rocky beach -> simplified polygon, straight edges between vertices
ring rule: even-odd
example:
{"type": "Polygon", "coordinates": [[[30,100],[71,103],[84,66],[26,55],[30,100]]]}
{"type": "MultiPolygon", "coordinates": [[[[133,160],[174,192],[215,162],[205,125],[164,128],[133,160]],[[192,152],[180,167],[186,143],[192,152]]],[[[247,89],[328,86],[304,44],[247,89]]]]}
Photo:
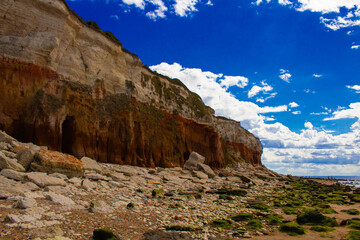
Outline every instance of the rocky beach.
{"type": "Polygon", "coordinates": [[[95,229],[108,229],[114,234],[114,238],[97,238],[101,239],[240,239],[244,238],[263,239],[358,239],[360,199],[359,189],[352,189],[339,184],[334,181],[330,184],[313,180],[281,175],[269,170],[262,166],[255,166],[245,163],[215,171],[203,163],[205,159],[198,154],[192,153],[184,168],[145,168],[123,165],[100,163],[85,157],[80,160],[68,155],[48,150],[30,143],[21,143],[1,131],[0,136],[0,163],[2,169],[0,173],[0,206],[1,210],[0,239],[91,239],[95,229]],[[310,211],[310,217],[303,217],[310,211]],[[283,229],[290,224],[290,230],[283,229]]]}

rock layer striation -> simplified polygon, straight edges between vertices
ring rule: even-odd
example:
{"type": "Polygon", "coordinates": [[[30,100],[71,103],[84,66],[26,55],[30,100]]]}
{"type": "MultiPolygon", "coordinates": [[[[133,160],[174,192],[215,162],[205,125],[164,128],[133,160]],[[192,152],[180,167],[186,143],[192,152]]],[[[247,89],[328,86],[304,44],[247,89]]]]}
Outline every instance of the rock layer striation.
{"type": "Polygon", "coordinates": [[[151,167],[158,166],[167,167],[182,166],[192,151],[196,151],[207,158],[205,163],[214,168],[220,168],[230,163],[244,161],[256,165],[261,164],[262,147],[259,139],[241,127],[239,122],[212,116],[215,112],[203,103],[200,97],[186,88],[179,80],[165,77],[153,72],[146,67],[137,56],[129,52],[115,38],[108,38],[109,34],[87,24],[61,0],[50,1],[44,0],[10,0],[0,4],[0,128],[21,141],[28,141],[47,146],[52,150],[56,150],[71,154],[79,158],[87,156],[102,162],[107,162],[151,167]]]}

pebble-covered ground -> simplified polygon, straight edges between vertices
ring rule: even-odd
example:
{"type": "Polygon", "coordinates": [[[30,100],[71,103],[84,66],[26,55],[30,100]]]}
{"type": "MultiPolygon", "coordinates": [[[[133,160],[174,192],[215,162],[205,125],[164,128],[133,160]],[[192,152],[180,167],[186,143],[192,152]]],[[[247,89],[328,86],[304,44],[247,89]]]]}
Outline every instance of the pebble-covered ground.
{"type": "Polygon", "coordinates": [[[0,239],[93,239],[146,239],[150,240],[169,239],[221,239],[225,240],[246,238],[261,239],[323,239],[360,240],[360,191],[339,184],[334,181],[313,179],[302,179],[290,176],[280,175],[261,166],[254,166],[244,163],[238,163],[230,167],[215,172],[208,166],[203,164],[204,158],[193,152],[183,168],[155,168],[151,169],[129,166],[99,163],[88,158],[77,160],[70,156],[40,148],[32,144],[20,143],[4,133],[0,133],[0,210],[0,239]],[[56,166],[59,171],[65,171],[66,175],[56,172],[50,174],[44,172],[55,169],[47,166],[56,166]],[[110,235],[106,238],[98,238],[100,234],[110,235]],[[36,173],[33,168],[44,170],[36,173]],[[34,158],[37,162],[33,167],[34,158]],[[71,165],[74,161],[78,165],[71,165]],[[39,161],[42,156],[45,160],[39,161]]]}

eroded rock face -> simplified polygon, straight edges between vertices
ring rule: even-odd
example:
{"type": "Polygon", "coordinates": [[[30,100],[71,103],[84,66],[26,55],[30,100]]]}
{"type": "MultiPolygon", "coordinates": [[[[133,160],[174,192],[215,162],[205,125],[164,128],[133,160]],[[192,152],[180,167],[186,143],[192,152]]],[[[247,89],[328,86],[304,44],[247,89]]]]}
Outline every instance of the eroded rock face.
{"type": "Polygon", "coordinates": [[[86,156],[102,162],[107,162],[151,167],[158,166],[167,167],[182,166],[193,150],[206,157],[206,164],[214,168],[224,167],[228,163],[243,161],[254,164],[261,164],[262,147],[259,140],[240,126],[238,122],[214,117],[212,109],[204,105],[199,96],[191,92],[179,81],[158,75],[143,66],[138,57],[125,50],[121,45],[110,40],[101,33],[88,27],[71,12],[65,2],[60,0],[48,2],[37,0],[21,0],[2,4],[0,8],[0,16],[4,16],[0,28],[0,128],[21,141],[45,145],[52,149],[72,154],[79,158],[86,156]],[[23,17],[18,19],[20,11],[23,17]]]}

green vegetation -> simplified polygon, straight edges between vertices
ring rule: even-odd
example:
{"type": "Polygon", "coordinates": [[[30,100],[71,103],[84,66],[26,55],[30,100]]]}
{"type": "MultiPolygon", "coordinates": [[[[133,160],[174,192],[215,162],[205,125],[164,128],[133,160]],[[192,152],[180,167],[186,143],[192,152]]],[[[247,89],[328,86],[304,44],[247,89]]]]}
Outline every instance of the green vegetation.
{"type": "Polygon", "coordinates": [[[284,217],[278,214],[269,214],[271,215],[267,215],[266,218],[267,222],[271,225],[280,225],[282,222],[284,218],[284,217]]]}
{"type": "Polygon", "coordinates": [[[299,214],[298,215],[296,220],[297,222],[298,223],[302,225],[319,225],[332,227],[338,225],[335,218],[332,218],[324,216],[318,209],[303,209],[303,211],[299,214]]]}
{"type": "Polygon", "coordinates": [[[156,198],[163,198],[165,197],[165,193],[164,189],[154,189],[152,192],[152,196],[156,198]]]}
{"type": "Polygon", "coordinates": [[[127,204],[127,208],[129,209],[133,209],[135,206],[135,204],[131,202],[127,204]]]}
{"type": "Polygon", "coordinates": [[[111,230],[107,229],[95,229],[93,232],[93,239],[96,240],[117,240],[118,238],[116,236],[111,230]]]}
{"type": "Polygon", "coordinates": [[[296,223],[292,222],[288,222],[290,223],[285,223],[280,226],[279,231],[282,232],[286,233],[291,236],[294,236],[301,235],[305,234],[305,229],[301,226],[296,223]]]}
{"type": "Polygon", "coordinates": [[[120,45],[122,45],[120,41],[120,40],[117,39],[113,33],[109,31],[106,31],[104,32],[105,36],[106,36],[111,40],[119,44],[120,45]]]}
{"type": "Polygon", "coordinates": [[[247,206],[250,208],[251,208],[263,211],[267,211],[271,210],[271,207],[261,202],[253,202],[255,203],[251,203],[247,206]]]}
{"type": "Polygon", "coordinates": [[[125,83],[126,88],[130,91],[131,91],[131,92],[135,90],[135,86],[133,82],[130,80],[126,80],[125,83]]]}
{"type": "Polygon", "coordinates": [[[259,230],[265,226],[261,223],[261,221],[257,219],[253,219],[251,220],[245,225],[246,229],[250,230],[255,231],[259,230]]]}
{"type": "Polygon", "coordinates": [[[360,238],[360,231],[351,231],[345,236],[350,240],[359,240],[360,238]]]}
{"type": "Polygon", "coordinates": [[[176,224],[174,225],[164,226],[166,230],[179,231],[195,231],[203,229],[199,226],[185,225],[180,224],[176,224]]]}
{"type": "Polygon", "coordinates": [[[356,230],[360,230],[360,219],[356,218],[355,218],[348,220],[347,225],[348,223],[349,228],[356,229],[356,230]]]}
{"type": "Polygon", "coordinates": [[[341,212],[344,212],[350,215],[359,215],[360,213],[360,211],[356,209],[349,209],[347,210],[341,210],[341,212]]]}
{"type": "Polygon", "coordinates": [[[239,221],[248,221],[252,219],[253,219],[253,215],[250,213],[242,213],[235,215],[231,216],[231,219],[238,222],[239,221]]]}
{"type": "Polygon", "coordinates": [[[220,194],[234,196],[245,196],[247,193],[247,191],[240,189],[220,189],[215,193],[220,194]]]}
{"type": "Polygon", "coordinates": [[[175,204],[170,204],[169,207],[171,209],[183,209],[184,208],[181,204],[177,203],[175,204]]]}
{"type": "Polygon", "coordinates": [[[218,228],[230,228],[234,227],[232,225],[232,221],[228,219],[217,219],[213,221],[209,224],[213,227],[218,228]]]}
{"type": "Polygon", "coordinates": [[[335,230],[334,228],[326,226],[314,225],[316,226],[311,227],[310,230],[318,232],[330,232],[335,230]]]}

